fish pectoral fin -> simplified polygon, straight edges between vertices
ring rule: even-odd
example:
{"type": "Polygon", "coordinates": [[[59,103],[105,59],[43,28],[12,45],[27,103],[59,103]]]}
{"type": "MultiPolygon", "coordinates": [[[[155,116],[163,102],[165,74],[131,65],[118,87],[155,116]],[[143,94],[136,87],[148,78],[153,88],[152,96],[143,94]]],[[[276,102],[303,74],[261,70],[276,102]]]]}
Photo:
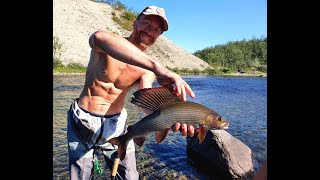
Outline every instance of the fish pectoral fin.
{"type": "Polygon", "coordinates": [[[122,160],[124,159],[126,154],[126,150],[128,142],[124,142],[126,143],[120,143],[118,146],[118,150],[117,150],[119,158],[122,160]]]}
{"type": "Polygon", "coordinates": [[[160,144],[162,142],[163,142],[164,139],[168,136],[170,129],[169,127],[168,129],[163,132],[156,132],[155,138],[157,143],[160,144]]]}
{"type": "Polygon", "coordinates": [[[202,126],[202,127],[196,129],[196,131],[198,134],[199,143],[200,145],[205,138],[206,132],[207,132],[206,128],[202,126]]]}
{"type": "Polygon", "coordinates": [[[111,138],[108,142],[112,144],[113,145],[117,145],[121,143],[120,138],[121,137],[113,137],[115,138],[111,138]]]}
{"type": "Polygon", "coordinates": [[[146,139],[146,137],[136,137],[138,138],[134,138],[134,142],[140,147],[142,146],[146,139]]]}

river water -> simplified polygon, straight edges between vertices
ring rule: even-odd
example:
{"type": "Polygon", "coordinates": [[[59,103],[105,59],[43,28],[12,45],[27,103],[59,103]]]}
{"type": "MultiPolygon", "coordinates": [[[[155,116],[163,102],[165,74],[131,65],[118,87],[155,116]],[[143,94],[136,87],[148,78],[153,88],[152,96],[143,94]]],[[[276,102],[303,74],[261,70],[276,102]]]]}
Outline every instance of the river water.
{"type": "MultiPolygon", "coordinates": [[[[254,165],[257,170],[267,156],[267,78],[261,77],[237,77],[215,76],[189,76],[182,76],[192,88],[196,95],[196,98],[187,97],[187,100],[202,104],[214,110],[227,119],[230,123],[228,132],[251,148],[254,155],[254,165]]],[[[186,141],[186,137],[178,133],[170,132],[168,137],[160,144],[156,144],[154,135],[149,136],[142,148],[136,147],[137,169],[140,175],[140,179],[217,179],[202,172],[187,162],[186,141]]],[[[83,86],[84,82],[84,76],[53,76],[53,179],[69,179],[68,170],[67,142],[66,138],[67,130],[67,125],[66,114],[69,107],[73,100],[78,97],[83,86]]],[[[127,96],[125,105],[128,112],[128,121],[129,125],[134,123],[142,118],[142,114],[136,111],[136,106],[130,103],[130,99],[132,95],[127,96]]],[[[103,168],[103,175],[98,175],[97,179],[108,179],[110,176],[110,170],[103,168]]],[[[100,163],[104,165],[103,157],[100,155],[100,163]]],[[[159,86],[155,82],[153,86],[159,86]]],[[[130,92],[131,95],[136,89],[130,92]]]]}

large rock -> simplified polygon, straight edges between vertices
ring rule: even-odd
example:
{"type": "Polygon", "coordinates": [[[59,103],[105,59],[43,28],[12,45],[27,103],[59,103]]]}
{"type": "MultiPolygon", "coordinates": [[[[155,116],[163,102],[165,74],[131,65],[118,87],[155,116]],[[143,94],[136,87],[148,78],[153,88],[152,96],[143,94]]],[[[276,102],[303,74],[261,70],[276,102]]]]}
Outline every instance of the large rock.
{"type": "Polygon", "coordinates": [[[207,134],[203,142],[199,144],[197,133],[192,137],[187,137],[187,147],[188,159],[190,163],[203,170],[208,174],[212,175],[215,177],[220,177],[222,179],[246,179],[252,176],[254,171],[252,151],[249,147],[226,131],[224,130],[212,130],[207,132],[207,134]]]}

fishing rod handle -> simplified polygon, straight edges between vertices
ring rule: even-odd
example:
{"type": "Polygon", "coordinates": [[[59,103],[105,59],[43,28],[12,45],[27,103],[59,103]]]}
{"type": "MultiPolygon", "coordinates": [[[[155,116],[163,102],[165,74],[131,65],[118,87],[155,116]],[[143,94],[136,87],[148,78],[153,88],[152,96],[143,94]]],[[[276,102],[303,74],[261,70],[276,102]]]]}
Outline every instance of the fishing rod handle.
{"type": "Polygon", "coordinates": [[[113,177],[115,177],[117,172],[120,159],[121,158],[115,158],[114,161],[112,170],[111,175],[113,177]]]}

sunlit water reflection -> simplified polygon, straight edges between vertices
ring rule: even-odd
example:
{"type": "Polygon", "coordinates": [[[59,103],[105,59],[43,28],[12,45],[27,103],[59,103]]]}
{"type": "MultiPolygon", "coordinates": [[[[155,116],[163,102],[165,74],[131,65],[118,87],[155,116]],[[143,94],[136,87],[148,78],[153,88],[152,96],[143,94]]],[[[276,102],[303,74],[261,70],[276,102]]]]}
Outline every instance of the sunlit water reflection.
{"type": "MultiPolygon", "coordinates": [[[[193,101],[204,105],[214,110],[229,120],[230,124],[228,132],[250,147],[255,156],[254,163],[255,169],[260,166],[267,155],[267,82],[266,78],[254,77],[232,77],[210,76],[184,76],[185,79],[192,88],[196,95],[194,99],[188,97],[188,101],[193,101]]],[[[160,144],[156,144],[154,134],[148,137],[143,147],[136,147],[137,168],[140,175],[140,179],[214,179],[214,177],[210,177],[191,165],[187,161],[186,142],[186,138],[179,133],[174,133],[170,132],[169,136],[160,144]]],[[[68,179],[68,163],[66,133],[67,129],[66,113],[73,100],[78,97],[83,86],[84,80],[84,76],[53,76],[53,179],[68,179]]],[[[137,112],[135,106],[129,102],[132,96],[127,96],[125,107],[128,111],[128,123],[132,124],[139,120],[143,117],[142,114],[137,112]]],[[[97,179],[107,179],[110,173],[108,169],[104,169],[103,174],[98,176],[97,179]]],[[[156,82],[154,85],[159,86],[156,82]]]]}

